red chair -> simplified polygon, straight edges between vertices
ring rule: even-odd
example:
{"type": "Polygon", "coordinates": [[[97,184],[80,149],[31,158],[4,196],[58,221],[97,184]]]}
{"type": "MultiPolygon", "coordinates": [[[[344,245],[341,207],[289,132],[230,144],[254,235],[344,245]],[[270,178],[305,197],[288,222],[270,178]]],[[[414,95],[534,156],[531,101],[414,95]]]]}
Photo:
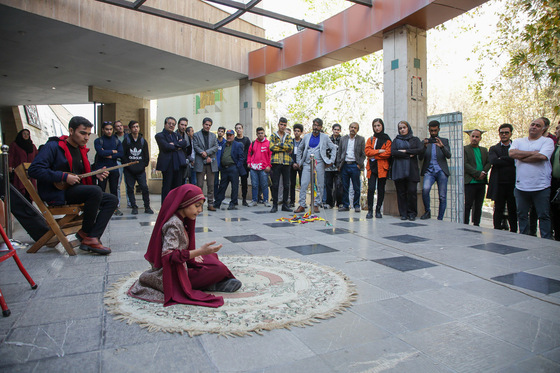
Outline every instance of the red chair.
{"type": "MultiPolygon", "coordinates": [[[[8,252],[0,257],[0,263],[8,259],[8,258],[13,257],[17,265],[22,273],[30,284],[32,289],[36,289],[38,287],[33,280],[24,267],[18,256],[16,251],[13,247],[4,230],[0,224],[0,234],[9,249],[8,252]]],[[[0,290],[0,306],[4,317],[8,317],[11,313],[8,307],[0,290]]]]}

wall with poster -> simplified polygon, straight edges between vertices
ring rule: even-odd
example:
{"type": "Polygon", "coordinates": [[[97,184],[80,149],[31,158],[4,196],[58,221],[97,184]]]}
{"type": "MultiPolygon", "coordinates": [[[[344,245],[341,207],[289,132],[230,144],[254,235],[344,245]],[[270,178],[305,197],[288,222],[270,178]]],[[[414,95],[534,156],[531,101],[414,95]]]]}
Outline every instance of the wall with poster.
{"type": "Polygon", "coordinates": [[[188,117],[190,127],[191,125],[196,132],[202,128],[202,118],[209,117],[213,119],[212,131],[215,132],[219,126],[223,126],[231,130],[239,120],[240,107],[239,102],[239,86],[234,86],[210,91],[200,92],[199,93],[157,100],[157,115],[156,132],[162,131],[163,127],[164,119],[169,116],[174,116],[177,120],[181,117],[188,117]]]}

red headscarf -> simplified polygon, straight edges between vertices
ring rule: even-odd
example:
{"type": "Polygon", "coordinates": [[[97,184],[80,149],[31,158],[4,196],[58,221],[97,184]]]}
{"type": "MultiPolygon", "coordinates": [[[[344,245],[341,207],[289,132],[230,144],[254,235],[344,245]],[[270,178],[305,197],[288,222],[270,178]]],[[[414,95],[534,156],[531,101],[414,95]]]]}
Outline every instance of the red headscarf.
{"type": "MultiPolygon", "coordinates": [[[[185,184],[174,189],[167,195],[162,206],[157,218],[148,247],[147,252],[144,257],[156,268],[162,268],[162,246],[163,242],[162,231],[163,225],[174,215],[181,209],[189,206],[201,200],[205,200],[202,190],[197,186],[190,184],[185,184]]],[[[190,251],[195,249],[195,220],[185,218],[183,222],[189,239],[188,250],[190,251]]]]}

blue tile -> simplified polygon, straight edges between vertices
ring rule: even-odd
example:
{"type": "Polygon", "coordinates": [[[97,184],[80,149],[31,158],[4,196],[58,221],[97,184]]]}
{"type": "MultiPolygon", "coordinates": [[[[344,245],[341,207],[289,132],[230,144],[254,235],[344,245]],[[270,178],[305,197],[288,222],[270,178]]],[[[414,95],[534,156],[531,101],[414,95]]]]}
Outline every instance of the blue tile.
{"type": "Polygon", "coordinates": [[[336,220],[347,222],[352,222],[365,221],[368,219],[362,218],[337,218],[336,220]]]}
{"type": "Polygon", "coordinates": [[[317,231],[322,232],[328,234],[334,235],[338,234],[342,234],[353,233],[353,231],[347,229],[341,228],[330,228],[326,229],[322,229],[317,231]]]}
{"type": "Polygon", "coordinates": [[[267,240],[257,235],[240,235],[238,236],[225,236],[224,238],[234,243],[246,242],[265,241],[267,240]]]}
{"type": "Polygon", "coordinates": [[[275,222],[273,223],[266,223],[262,224],[273,228],[287,227],[296,226],[296,224],[287,222],[275,222]]]}
{"type": "Polygon", "coordinates": [[[400,242],[403,243],[412,243],[421,242],[429,240],[429,239],[417,236],[411,235],[396,235],[398,236],[394,236],[382,237],[389,240],[400,242]]]}
{"type": "Polygon", "coordinates": [[[560,281],[542,276],[521,272],[499,276],[491,278],[493,280],[504,283],[545,294],[550,294],[560,292],[560,281]]]}
{"type": "Polygon", "coordinates": [[[525,251],[527,251],[527,249],[520,248],[501,244],[495,243],[487,243],[483,244],[473,245],[469,247],[476,249],[487,251],[504,255],[525,251]]]}
{"type": "Polygon", "coordinates": [[[287,247],[287,249],[291,250],[298,253],[302,255],[306,255],[319,254],[340,251],[321,244],[310,244],[308,245],[304,245],[287,247]]]}
{"type": "Polygon", "coordinates": [[[392,225],[404,227],[411,227],[426,226],[426,224],[422,224],[411,222],[403,222],[401,223],[392,223],[392,225]]]}
{"type": "Polygon", "coordinates": [[[405,256],[399,256],[401,257],[396,257],[372,260],[372,261],[389,267],[403,272],[420,269],[432,267],[436,266],[435,264],[405,256]]]}

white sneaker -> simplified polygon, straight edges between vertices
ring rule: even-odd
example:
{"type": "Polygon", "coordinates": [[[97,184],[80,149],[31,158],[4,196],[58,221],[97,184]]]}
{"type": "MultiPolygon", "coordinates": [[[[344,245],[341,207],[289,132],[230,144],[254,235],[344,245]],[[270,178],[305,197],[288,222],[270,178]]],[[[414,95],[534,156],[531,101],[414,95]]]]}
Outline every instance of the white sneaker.
{"type": "Polygon", "coordinates": [[[248,206],[251,207],[257,206],[257,202],[253,201],[252,201],[248,203],[248,206]]]}
{"type": "Polygon", "coordinates": [[[271,204],[269,202],[265,202],[264,205],[266,207],[271,207],[271,204]]]}

